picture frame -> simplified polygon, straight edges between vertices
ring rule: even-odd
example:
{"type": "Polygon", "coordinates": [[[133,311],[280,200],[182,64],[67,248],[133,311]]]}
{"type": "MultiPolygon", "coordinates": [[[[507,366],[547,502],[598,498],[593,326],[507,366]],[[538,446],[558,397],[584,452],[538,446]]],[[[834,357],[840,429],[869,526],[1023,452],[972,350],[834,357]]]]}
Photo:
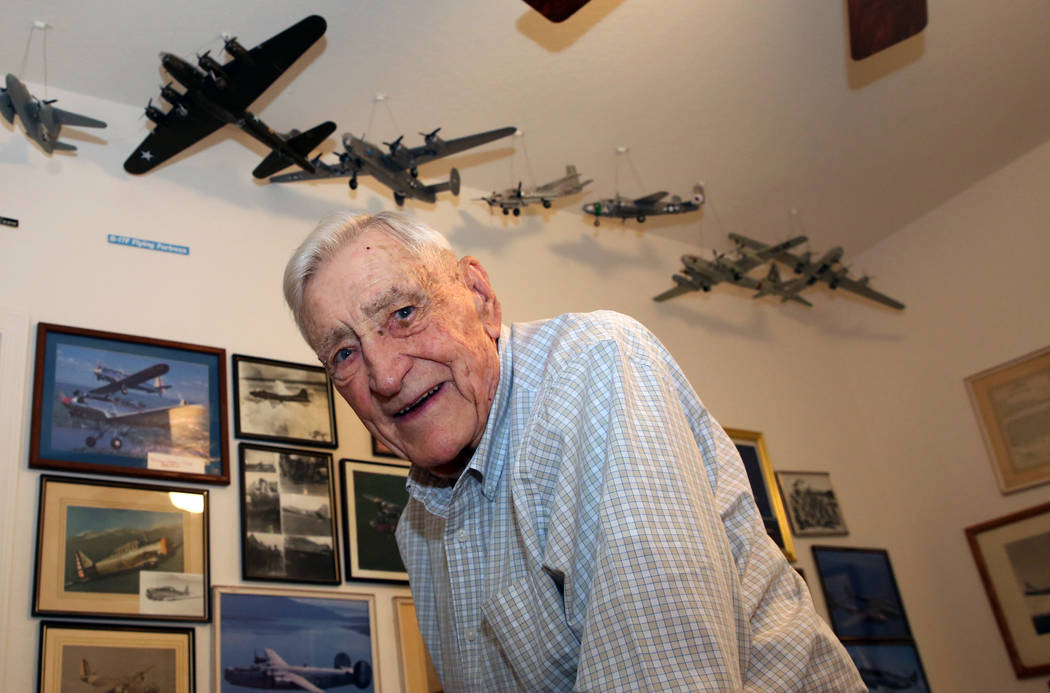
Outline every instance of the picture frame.
{"type": "Polygon", "coordinates": [[[37,329],[29,467],[83,473],[99,473],[187,482],[228,484],[226,377],[224,349],[39,322],[37,329]]]}
{"type": "Polygon", "coordinates": [[[101,480],[44,475],[40,477],[38,524],[32,614],[74,617],[96,617],[207,622],[209,618],[209,495],[207,489],[139,484],[114,480],[101,480]]]}
{"type": "Polygon", "coordinates": [[[727,428],[725,430],[739,452],[750,482],[754,497],[767,533],[783,552],[790,563],[797,559],[783,503],[766,447],[764,436],[761,432],[743,429],[727,428]]]}
{"type": "Polygon", "coordinates": [[[340,462],[341,472],[341,498],[343,506],[343,531],[347,579],[408,583],[408,575],[400,556],[394,533],[402,511],[408,500],[408,494],[405,485],[409,470],[405,468],[343,458],[340,462]]]}
{"type": "Polygon", "coordinates": [[[1020,679],[1050,674],[1050,502],[967,527],[965,534],[1015,672],[1020,679]]]}
{"type": "Polygon", "coordinates": [[[372,456],[383,458],[377,461],[381,463],[401,466],[410,467],[412,462],[401,457],[374,436],[370,435],[371,440],[372,456]]]}
{"type": "Polygon", "coordinates": [[[349,690],[381,693],[381,686],[372,673],[380,670],[374,594],[341,591],[239,586],[215,586],[214,591],[215,619],[213,631],[213,692],[234,693],[245,689],[234,684],[239,677],[279,676],[290,672],[316,682],[316,676],[329,675],[325,688],[355,684],[349,690]]]}
{"type": "Polygon", "coordinates": [[[439,693],[442,689],[442,685],[424,644],[418,625],[417,617],[412,596],[394,596],[393,601],[401,668],[402,690],[406,693],[439,693]]]}
{"type": "Polygon", "coordinates": [[[912,635],[896,581],[886,549],[814,545],[812,550],[817,572],[833,631],[840,640],[866,640],[870,641],[911,639],[912,635]]]}
{"type": "Polygon", "coordinates": [[[239,448],[242,566],[243,579],[326,584],[340,584],[332,454],[316,451],[241,443],[239,448]]]}
{"type": "Polygon", "coordinates": [[[776,476],[792,533],[797,537],[847,535],[848,531],[836,496],[828,472],[790,471],[777,471],[776,476]]]}
{"type": "Polygon", "coordinates": [[[873,690],[883,690],[888,687],[920,693],[929,693],[930,689],[916,645],[913,641],[887,642],[870,641],[851,641],[843,643],[865,683],[873,690]]]}
{"type": "Polygon", "coordinates": [[[232,361],[235,417],[235,436],[239,438],[295,444],[334,449],[338,447],[338,439],[333,386],[323,367],[238,354],[233,354],[232,361]]]}
{"type": "Polygon", "coordinates": [[[967,377],[964,382],[1002,494],[1050,482],[1050,345],[967,377]]]}
{"type": "Polygon", "coordinates": [[[196,686],[194,628],[183,628],[93,623],[80,623],[44,620],[40,624],[37,688],[39,693],[56,693],[73,690],[97,690],[109,686],[108,690],[170,691],[174,693],[194,693],[196,686]]]}

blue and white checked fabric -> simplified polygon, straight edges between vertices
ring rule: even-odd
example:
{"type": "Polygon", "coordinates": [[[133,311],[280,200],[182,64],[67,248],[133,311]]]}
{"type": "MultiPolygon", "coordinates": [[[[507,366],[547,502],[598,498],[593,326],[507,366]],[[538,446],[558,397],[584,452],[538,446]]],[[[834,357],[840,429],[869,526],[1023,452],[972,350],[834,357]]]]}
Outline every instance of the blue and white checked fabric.
{"type": "Polygon", "coordinates": [[[602,311],[501,328],[500,380],[484,437],[466,470],[454,483],[413,468],[408,484],[411,496],[396,533],[409,576],[422,634],[446,691],[867,691],[846,652],[814,610],[807,588],[765,533],[736,449],[706,410],[668,352],[648,330],[627,316],[602,311]]]}

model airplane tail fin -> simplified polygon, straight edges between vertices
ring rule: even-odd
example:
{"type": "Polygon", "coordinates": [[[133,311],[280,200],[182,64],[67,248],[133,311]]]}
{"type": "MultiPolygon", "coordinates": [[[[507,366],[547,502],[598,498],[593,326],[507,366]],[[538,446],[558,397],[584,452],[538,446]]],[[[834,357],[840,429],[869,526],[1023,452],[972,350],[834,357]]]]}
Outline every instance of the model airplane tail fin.
{"type": "Polygon", "coordinates": [[[75,565],[77,576],[80,580],[86,580],[90,578],[95,571],[93,562],[84,554],[78,550],[74,554],[75,565]]]}
{"type": "Polygon", "coordinates": [[[97,677],[91,672],[90,666],[86,659],[82,658],[80,663],[79,672],[81,681],[92,684],[97,677]]]}
{"type": "MultiPolygon", "coordinates": [[[[335,130],[336,126],[334,122],[328,121],[317,126],[305,132],[300,133],[285,141],[286,147],[294,152],[301,159],[305,161],[308,154],[335,130]]],[[[266,178],[287,167],[298,162],[293,157],[281,150],[274,150],[253,170],[253,176],[257,178],[266,178]]],[[[307,170],[313,173],[316,169],[311,164],[307,170]]]]}
{"type": "Polygon", "coordinates": [[[78,148],[71,144],[57,140],[51,140],[51,146],[53,150],[66,151],[74,151],[78,148]]]}
{"type": "Polygon", "coordinates": [[[432,193],[439,193],[447,190],[458,196],[460,189],[460,175],[457,168],[450,168],[449,180],[447,181],[426,186],[425,191],[432,193]]]}

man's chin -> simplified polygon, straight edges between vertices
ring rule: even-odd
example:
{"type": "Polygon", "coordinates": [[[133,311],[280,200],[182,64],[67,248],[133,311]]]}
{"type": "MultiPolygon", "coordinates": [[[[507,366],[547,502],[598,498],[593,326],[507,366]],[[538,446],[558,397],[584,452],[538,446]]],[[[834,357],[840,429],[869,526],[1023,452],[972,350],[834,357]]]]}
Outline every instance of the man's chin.
{"type": "Polygon", "coordinates": [[[458,478],[469,462],[473,455],[473,448],[466,448],[450,459],[433,458],[415,459],[409,458],[415,466],[425,469],[437,477],[446,478],[458,478]]]}

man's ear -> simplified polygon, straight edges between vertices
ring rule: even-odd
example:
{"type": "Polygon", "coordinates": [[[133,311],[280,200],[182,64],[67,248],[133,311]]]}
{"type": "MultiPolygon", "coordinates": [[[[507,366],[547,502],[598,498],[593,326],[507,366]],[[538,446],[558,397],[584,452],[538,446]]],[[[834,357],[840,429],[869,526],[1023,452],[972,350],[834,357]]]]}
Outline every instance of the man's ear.
{"type": "Polygon", "coordinates": [[[487,335],[494,340],[498,339],[500,334],[502,314],[501,305],[493,289],[486,271],[477,259],[471,256],[465,256],[458,261],[459,270],[464,282],[474,295],[475,305],[480,319],[487,335]]]}

